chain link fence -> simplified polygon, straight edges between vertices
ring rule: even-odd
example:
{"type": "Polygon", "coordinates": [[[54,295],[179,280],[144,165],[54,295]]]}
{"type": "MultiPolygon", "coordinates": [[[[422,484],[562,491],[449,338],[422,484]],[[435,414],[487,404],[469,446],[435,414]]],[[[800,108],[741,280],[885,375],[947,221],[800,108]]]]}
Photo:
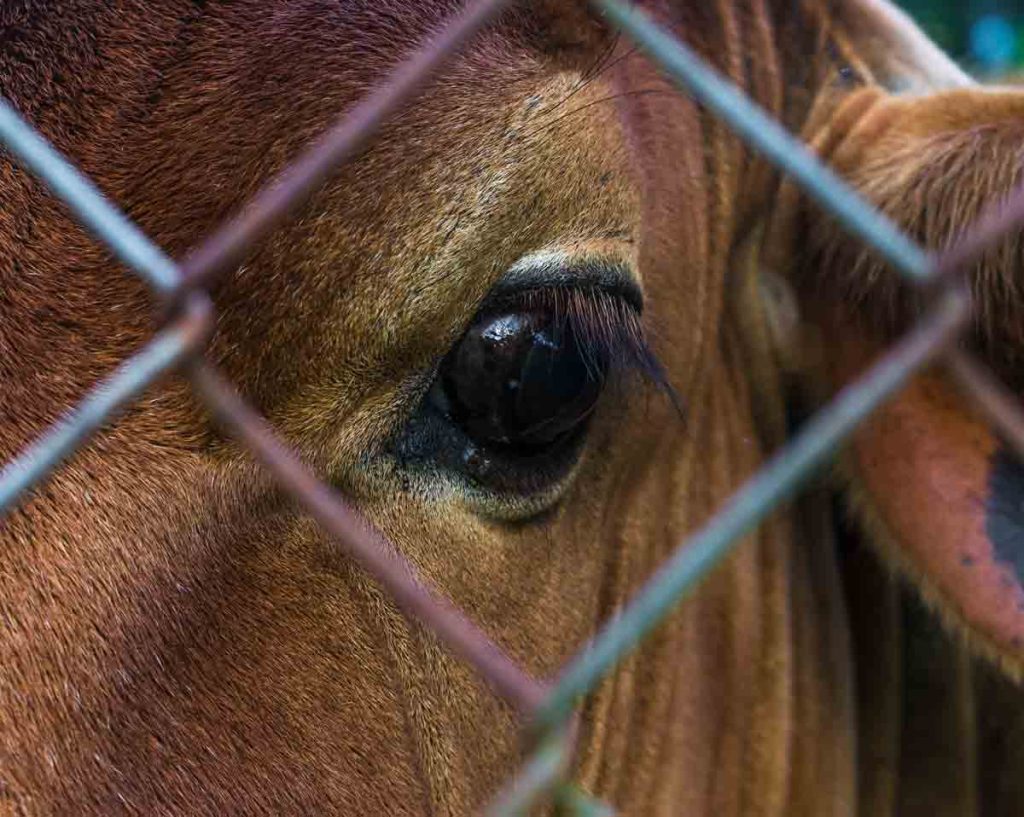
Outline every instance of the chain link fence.
{"type": "Polygon", "coordinates": [[[856,382],[844,389],[807,424],[697,532],[681,544],[625,609],[589,642],[550,684],[531,678],[450,602],[416,579],[413,567],[390,553],[380,534],[370,530],[339,494],[309,471],[202,354],[216,317],[207,290],[216,277],[239,263],[250,245],[270,232],[371,138],[376,128],[415,94],[440,65],[511,0],[475,0],[433,40],[399,66],[390,77],[252,198],[240,215],[219,227],[179,263],[170,259],[0,98],[0,144],[41,179],[115,256],[148,284],[170,318],[149,343],[88,393],[79,405],[0,471],[0,517],[160,376],[179,369],[220,422],[274,475],[279,485],[391,594],[406,615],[424,624],[520,712],[534,748],[517,775],[491,804],[489,815],[519,815],[550,797],[569,815],[602,815],[614,813],[568,781],[574,745],[574,708],[752,529],[810,479],[866,417],[924,366],[940,360],[997,431],[1024,456],[1024,416],[1003,386],[956,342],[971,320],[971,302],[959,273],[1024,220],[1024,188],[993,204],[972,228],[939,257],[920,247],[831,172],[801,143],[643,11],[620,0],[592,0],[593,7],[662,67],[684,91],[728,123],[742,139],[795,180],[806,192],[915,285],[932,292],[931,307],[914,327],[856,382]]]}

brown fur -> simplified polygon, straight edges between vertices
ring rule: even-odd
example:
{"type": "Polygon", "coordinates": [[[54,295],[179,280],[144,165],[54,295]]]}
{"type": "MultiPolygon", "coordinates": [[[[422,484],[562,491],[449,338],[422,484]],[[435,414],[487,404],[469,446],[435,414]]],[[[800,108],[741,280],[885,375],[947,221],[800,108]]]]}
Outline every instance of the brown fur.
{"type": "MultiPolygon", "coordinates": [[[[1007,196],[1020,185],[1024,160],[1021,146],[1024,135],[1024,100],[1018,92],[959,90],[937,98],[880,101],[830,154],[840,168],[848,169],[851,182],[923,245],[938,251],[946,248],[981,215],[983,208],[1007,196]]],[[[885,339],[894,338],[920,316],[926,299],[884,266],[868,248],[844,236],[839,228],[825,229],[816,224],[808,232],[811,241],[806,258],[797,268],[804,273],[797,286],[813,298],[829,292],[885,339]]],[[[974,302],[975,325],[972,346],[992,363],[1010,386],[1019,387],[1024,331],[1018,318],[1022,295],[1016,272],[1021,256],[1021,234],[1013,234],[967,271],[974,302]]]]}
{"type": "MultiPolygon", "coordinates": [[[[783,434],[779,366],[757,325],[754,236],[775,202],[776,177],[719,123],[695,106],[574,3],[546,2],[504,15],[289,224],[259,246],[214,293],[219,317],[211,355],[324,477],[341,488],[417,567],[535,675],[550,676],[762,462],[783,434]],[[622,389],[605,394],[574,475],[555,491],[544,514],[501,497],[480,498],[457,481],[406,470],[387,453],[445,355],[500,275],[525,254],[543,250],[628,263],[646,294],[645,323],[668,380],[687,405],[684,424],[666,402],[622,389]],[[750,308],[731,309],[733,284],[753,298],[750,308]]],[[[518,764],[517,719],[422,629],[406,623],[388,599],[283,498],[242,450],[222,439],[182,382],[171,380],[150,393],[0,524],[0,806],[15,814],[472,814],[518,764]]],[[[456,8],[455,2],[120,2],[15,0],[0,7],[0,91],[171,253],[179,254],[230,212],[456,8]]],[[[844,603],[822,501],[777,513],[585,704],[577,780],[634,815],[854,815],[857,786],[852,658],[844,603]]],[[[150,299],[27,173],[0,159],[0,457],[9,458],[153,332],[150,299]]],[[[852,60],[864,78],[930,74],[928,66],[904,64],[925,42],[878,2],[682,1],[645,4],[791,127],[847,97],[840,68],[852,60]]]]}

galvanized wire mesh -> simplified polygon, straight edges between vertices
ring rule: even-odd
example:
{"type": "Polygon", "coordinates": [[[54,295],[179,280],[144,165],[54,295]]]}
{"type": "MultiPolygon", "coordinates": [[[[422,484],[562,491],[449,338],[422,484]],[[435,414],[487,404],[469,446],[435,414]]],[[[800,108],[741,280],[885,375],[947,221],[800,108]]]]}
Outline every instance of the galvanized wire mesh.
{"type": "Polygon", "coordinates": [[[279,484],[389,592],[405,614],[423,623],[520,711],[535,740],[535,750],[489,809],[493,815],[523,814],[545,797],[553,797],[568,814],[599,815],[612,813],[567,782],[574,742],[573,708],[755,526],[806,482],[860,423],[926,364],[940,359],[997,430],[1024,454],[1024,415],[983,365],[953,345],[970,321],[971,303],[956,274],[1024,220],[1024,188],[992,206],[952,248],[937,258],[919,246],[823,165],[806,147],[641,10],[620,0],[592,0],[592,5],[658,63],[683,89],[728,123],[742,139],[793,178],[811,196],[915,285],[940,288],[928,313],[877,364],[824,408],[703,527],[682,543],[631,603],[585,646],[550,685],[531,678],[450,603],[418,579],[412,566],[393,554],[340,495],[313,474],[203,356],[204,341],[214,325],[214,310],[205,290],[216,276],[239,262],[248,247],[282,221],[371,136],[375,129],[421,88],[431,73],[511,0],[476,0],[432,41],[396,69],[392,76],[258,193],[236,219],[228,221],[178,263],[170,259],[0,98],[0,142],[68,205],[76,217],[166,304],[171,318],[163,330],[86,396],[81,404],[0,471],[0,517],[162,374],[179,367],[217,418],[276,478],[279,484]]]}

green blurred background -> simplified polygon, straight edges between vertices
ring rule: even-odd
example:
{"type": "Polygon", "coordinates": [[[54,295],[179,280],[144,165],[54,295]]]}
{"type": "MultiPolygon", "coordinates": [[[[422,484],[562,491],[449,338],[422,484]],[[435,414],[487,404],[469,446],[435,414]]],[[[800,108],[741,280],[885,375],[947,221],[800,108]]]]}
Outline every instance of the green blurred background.
{"type": "Polygon", "coordinates": [[[1020,72],[1024,67],[1024,0],[899,0],[900,4],[916,18],[935,40],[967,68],[983,76],[988,75],[996,76],[1009,72],[1020,72]]]}

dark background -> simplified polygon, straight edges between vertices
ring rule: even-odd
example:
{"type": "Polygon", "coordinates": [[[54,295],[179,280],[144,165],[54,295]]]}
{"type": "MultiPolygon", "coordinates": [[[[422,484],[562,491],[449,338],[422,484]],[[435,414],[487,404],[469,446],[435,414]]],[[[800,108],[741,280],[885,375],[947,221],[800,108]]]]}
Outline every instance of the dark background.
{"type": "Polygon", "coordinates": [[[1024,0],[900,0],[900,4],[916,18],[934,39],[966,67],[982,76],[1021,71],[1024,67],[1024,0]]]}

